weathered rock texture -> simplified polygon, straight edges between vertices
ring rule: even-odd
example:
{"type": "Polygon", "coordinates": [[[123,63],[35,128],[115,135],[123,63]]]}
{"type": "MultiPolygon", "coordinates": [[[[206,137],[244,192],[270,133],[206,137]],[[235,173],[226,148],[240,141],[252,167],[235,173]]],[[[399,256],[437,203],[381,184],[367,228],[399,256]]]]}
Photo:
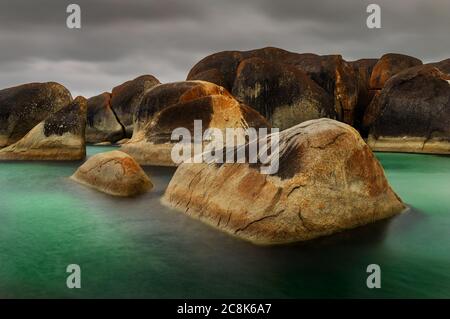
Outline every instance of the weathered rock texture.
{"type": "Polygon", "coordinates": [[[333,97],[335,111],[337,115],[337,119],[349,124],[353,124],[355,108],[357,104],[358,90],[357,76],[351,64],[347,62],[339,55],[330,55],[320,56],[313,54],[298,54],[292,63],[297,67],[304,71],[333,97]]]}
{"type": "Polygon", "coordinates": [[[136,112],[135,125],[133,135],[140,135],[146,126],[149,125],[155,114],[160,111],[171,106],[190,101],[200,98],[213,95],[223,95],[231,97],[230,93],[222,87],[205,81],[184,81],[182,82],[175,82],[156,86],[150,90],[145,94],[139,107],[136,112]]]}
{"type": "Polygon", "coordinates": [[[374,122],[380,115],[379,101],[382,90],[388,80],[398,73],[409,68],[421,65],[423,64],[420,60],[410,56],[399,54],[390,53],[382,56],[375,65],[372,70],[370,76],[368,88],[368,92],[369,99],[366,104],[360,125],[356,126],[364,137],[367,137],[369,131],[374,122]]]}
{"type": "Polygon", "coordinates": [[[146,192],[152,188],[153,186],[149,178],[132,157],[120,151],[114,151],[97,154],[89,159],[70,177],[77,182],[105,193],[116,196],[123,196],[125,197],[138,195],[146,192]]]}
{"type": "Polygon", "coordinates": [[[205,81],[187,81],[159,85],[148,92],[145,97],[138,113],[139,124],[135,126],[133,138],[121,147],[123,151],[131,155],[142,165],[150,165],[173,166],[177,165],[172,160],[171,151],[176,141],[171,141],[171,134],[177,128],[186,128],[194,137],[194,120],[202,120],[202,133],[209,128],[217,128],[223,131],[227,128],[244,128],[251,127],[257,129],[261,127],[271,127],[267,120],[253,109],[236,101],[224,88],[205,81]]]}
{"type": "Polygon", "coordinates": [[[125,129],[126,137],[131,137],[133,133],[133,129],[134,117],[138,107],[140,106],[144,94],[150,89],[160,83],[158,79],[151,75],[144,75],[132,80],[128,81],[112,89],[111,98],[111,106],[121,124],[125,129]]]}
{"type": "Polygon", "coordinates": [[[107,142],[114,143],[125,138],[129,138],[133,135],[134,118],[145,94],[148,90],[161,83],[156,78],[150,75],[143,75],[133,80],[128,81],[112,89],[112,93],[106,92],[88,99],[88,113],[87,120],[86,139],[88,143],[96,144],[107,142]]]}
{"type": "Polygon", "coordinates": [[[25,135],[22,139],[11,145],[0,150],[0,160],[80,160],[84,158],[86,153],[85,146],[85,132],[87,100],[81,96],[77,98],[64,107],[41,122],[25,135]]]}
{"type": "Polygon", "coordinates": [[[87,115],[86,138],[86,142],[95,144],[105,142],[115,142],[124,138],[126,134],[124,126],[119,121],[117,116],[111,106],[111,94],[106,92],[96,96],[92,97],[87,100],[87,115]]]}
{"type": "Polygon", "coordinates": [[[40,122],[69,103],[72,99],[70,92],[63,86],[57,83],[51,82],[46,83],[31,83],[0,90],[0,148],[14,143],[23,137],[34,127],[40,122]]]}
{"type": "Polygon", "coordinates": [[[358,89],[356,75],[350,63],[344,61],[340,55],[319,56],[314,54],[299,54],[286,51],[281,49],[269,48],[247,51],[225,51],[214,54],[203,59],[192,68],[187,78],[189,80],[200,80],[209,81],[223,86],[241,100],[253,107],[267,117],[274,126],[285,128],[298,123],[306,118],[326,116],[353,123],[354,111],[357,101],[358,89]],[[271,116],[276,114],[279,108],[284,116],[274,120],[271,116]],[[312,84],[308,77],[317,83],[323,90],[312,84]],[[330,111],[330,97],[335,109],[330,111]],[[288,116],[288,112],[296,115],[294,117],[288,116]],[[309,77],[304,76],[305,72],[309,77]]]}
{"type": "Polygon", "coordinates": [[[379,114],[367,120],[371,126],[368,143],[374,150],[408,152],[429,153],[450,154],[450,76],[443,73],[431,65],[423,65],[405,70],[388,80],[380,94],[373,102],[370,107],[370,114],[379,114]]]}
{"type": "Polygon", "coordinates": [[[363,225],[400,213],[406,207],[388,184],[381,166],[370,149],[364,142],[356,130],[343,123],[328,119],[319,119],[305,122],[282,132],[280,136],[280,144],[279,171],[273,175],[262,175],[257,164],[214,164],[210,163],[194,164],[184,163],[179,166],[166,191],[163,199],[164,203],[228,233],[258,244],[279,244],[307,240],[363,225]]]}
{"type": "Polygon", "coordinates": [[[357,104],[354,110],[353,119],[353,126],[361,132],[362,128],[362,124],[364,115],[368,106],[374,97],[375,91],[370,89],[369,83],[372,72],[374,67],[378,61],[378,59],[362,59],[350,62],[357,76],[358,84],[358,93],[357,104]]]}
{"type": "Polygon", "coordinates": [[[285,65],[280,63],[267,61],[260,58],[249,58],[240,63],[234,83],[233,90],[233,95],[238,99],[251,106],[268,119],[270,119],[272,126],[282,129],[290,127],[307,120],[325,117],[336,117],[333,101],[330,95],[306,75],[306,73],[290,65],[285,65]]]}
{"type": "Polygon", "coordinates": [[[410,56],[399,54],[390,53],[382,56],[373,69],[371,76],[369,85],[372,90],[381,90],[384,86],[387,80],[396,74],[408,68],[409,68],[423,64],[419,59],[410,56]]]}

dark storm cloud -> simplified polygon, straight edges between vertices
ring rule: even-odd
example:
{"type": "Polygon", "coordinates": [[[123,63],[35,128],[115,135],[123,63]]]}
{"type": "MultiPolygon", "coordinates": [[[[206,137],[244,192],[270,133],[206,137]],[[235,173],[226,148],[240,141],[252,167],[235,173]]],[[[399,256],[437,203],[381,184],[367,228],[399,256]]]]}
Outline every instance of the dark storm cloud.
{"type": "Polygon", "coordinates": [[[450,28],[450,0],[398,0],[394,1],[334,0],[296,1],[290,0],[178,0],[141,1],[135,0],[74,0],[70,1],[50,0],[25,1],[21,0],[0,0],[0,88],[26,82],[54,80],[63,83],[75,94],[92,95],[110,89],[119,83],[144,73],[153,74],[164,82],[184,79],[188,71],[199,59],[213,52],[224,50],[243,50],[267,46],[275,46],[298,52],[315,52],[321,54],[341,53],[347,59],[379,56],[386,52],[400,52],[416,56],[427,61],[444,59],[450,56],[450,43],[448,35],[450,28]],[[366,7],[372,1],[382,7],[382,30],[370,30],[365,27],[366,7]],[[70,30],[65,27],[66,7],[70,3],[78,3],[82,9],[82,30],[70,30]]]}

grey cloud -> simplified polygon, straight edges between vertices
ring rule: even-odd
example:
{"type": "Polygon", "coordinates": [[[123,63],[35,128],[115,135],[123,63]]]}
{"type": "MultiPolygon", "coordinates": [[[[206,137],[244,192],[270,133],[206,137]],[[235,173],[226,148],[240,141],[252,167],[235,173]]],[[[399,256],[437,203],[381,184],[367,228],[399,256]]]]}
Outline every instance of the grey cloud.
{"type": "Polygon", "coordinates": [[[113,0],[64,0],[14,1],[0,0],[0,88],[31,81],[59,81],[68,87],[73,93],[88,96],[109,90],[115,85],[142,74],[153,74],[163,82],[183,80],[191,67],[204,56],[222,50],[245,50],[267,46],[275,46],[298,52],[313,52],[321,54],[341,53],[347,60],[368,57],[378,57],[387,52],[397,52],[409,54],[428,61],[444,59],[450,57],[450,43],[447,38],[450,27],[450,2],[446,0],[422,1],[418,0],[376,1],[325,0],[305,1],[279,0],[168,0],[163,1],[113,0]],[[381,5],[383,29],[379,30],[368,30],[365,25],[367,14],[364,9],[370,1],[381,5]],[[68,30],[65,25],[66,14],[65,9],[69,3],[78,3],[82,9],[82,30],[68,30]]]}

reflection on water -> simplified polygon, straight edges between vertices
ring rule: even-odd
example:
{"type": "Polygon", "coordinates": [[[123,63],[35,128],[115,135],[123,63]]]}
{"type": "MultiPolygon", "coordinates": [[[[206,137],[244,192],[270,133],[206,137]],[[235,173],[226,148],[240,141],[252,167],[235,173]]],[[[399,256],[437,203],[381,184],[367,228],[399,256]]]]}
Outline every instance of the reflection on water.
{"type": "MultiPolygon", "coordinates": [[[[0,297],[236,297],[266,297],[283,298],[306,297],[450,297],[450,245],[448,240],[450,225],[450,157],[403,154],[377,154],[385,168],[390,184],[413,209],[397,217],[361,228],[305,243],[273,247],[259,247],[231,237],[180,213],[161,206],[159,200],[174,171],[168,168],[146,168],[155,186],[152,192],[134,199],[115,198],[73,183],[68,178],[80,163],[0,163],[0,297]],[[69,263],[78,263],[82,269],[82,290],[68,290],[65,285],[66,276],[65,269],[69,263]],[[378,263],[382,270],[382,289],[370,290],[365,285],[367,264],[378,263]]],[[[112,149],[105,147],[89,147],[89,155],[112,149]]]]}

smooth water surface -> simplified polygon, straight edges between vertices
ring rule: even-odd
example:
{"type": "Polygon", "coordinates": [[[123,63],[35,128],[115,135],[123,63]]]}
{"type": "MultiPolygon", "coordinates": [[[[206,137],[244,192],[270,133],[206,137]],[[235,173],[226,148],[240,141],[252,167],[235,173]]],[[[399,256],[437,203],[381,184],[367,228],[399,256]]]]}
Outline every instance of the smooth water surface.
{"type": "MultiPolygon", "coordinates": [[[[134,199],[116,198],[79,185],[67,179],[81,163],[10,162],[0,163],[0,297],[7,298],[53,297],[72,298],[78,297],[95,298],[105,297],[196,298],[230,297],[235,298],[366,297],[450,297],[450,157],[412,154],[378,153],[379,158],[394,189],[413,209],[392,219],[307,243],[274,247],[259,247],[229,236],[173,210],[161,206],[159,200],[174,171],[168,168],[146,168],[155,186],[152,192],[134,199]],[[382,289],[368,289],[366,285],[366,267],[370,264],[380,264],[382,273],[382,289]],[[82,289],[67,289],[66,284],[66,267],[70,264],[80,264],[82,289]]],[[[89,155],[110,150],[112,147],[88,147],[89,155]]]]}

